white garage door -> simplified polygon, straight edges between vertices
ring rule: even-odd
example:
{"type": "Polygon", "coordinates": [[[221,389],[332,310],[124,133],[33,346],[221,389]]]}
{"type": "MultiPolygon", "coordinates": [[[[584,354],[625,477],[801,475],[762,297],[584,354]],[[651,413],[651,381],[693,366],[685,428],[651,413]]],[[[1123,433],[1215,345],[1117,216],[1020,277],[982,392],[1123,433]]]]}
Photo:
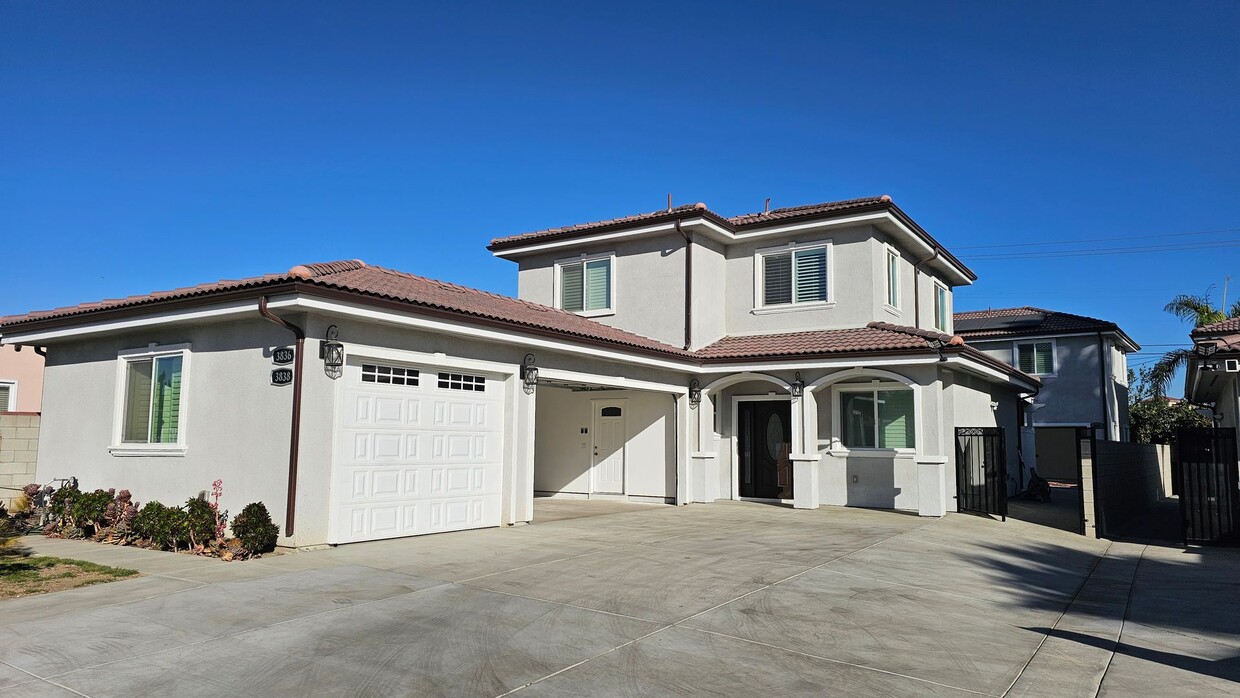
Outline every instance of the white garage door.
{"type": "Polygon", "coordinates": [[[332,488],[333,541],[342,543],[500,525],[501,493],[505,416],[502,379],[496,376],[459,370],[356,359],[347,364],[339,410],[332,488]]]}

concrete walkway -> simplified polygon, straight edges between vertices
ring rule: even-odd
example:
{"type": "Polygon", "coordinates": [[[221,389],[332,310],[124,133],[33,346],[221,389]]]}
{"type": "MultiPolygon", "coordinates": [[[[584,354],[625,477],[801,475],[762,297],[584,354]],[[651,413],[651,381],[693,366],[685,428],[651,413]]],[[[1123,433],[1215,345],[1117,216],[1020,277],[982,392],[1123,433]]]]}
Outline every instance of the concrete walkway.
{"type": "Polygon", "coordinates": [[[753,504],[723,504],[652,508],[531,525],[354,545],[235,563],[68,541],[38,540],[39,552],[142,569],[143,578],[0,603],[0,696],[289,695],[748,695],[1149,695],[1234,694],[1240,675],[1240,614],[1234,614],[1240,554],[1097,541],[1012,520],[1006,524],[958,514],[937,521],[888,512],[847,509],[796,510],[753,504]]]}

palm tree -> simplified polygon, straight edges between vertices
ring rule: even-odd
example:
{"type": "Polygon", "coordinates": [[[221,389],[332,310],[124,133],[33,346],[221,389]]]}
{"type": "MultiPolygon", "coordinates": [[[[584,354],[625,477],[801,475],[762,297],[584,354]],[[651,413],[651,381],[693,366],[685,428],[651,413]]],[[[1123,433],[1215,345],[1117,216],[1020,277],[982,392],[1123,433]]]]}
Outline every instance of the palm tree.
{"type": "MultiPolygon", "coordinates": [[[[1213,284],[1203,295],[1180,294],[1175,297],[1163,309],[1186,322],[1192,322],[1194,329],[1226,320],[1231,317],[1240,317],[1240,300],[1235,301],[1226,311],[1222,306],[1215,307],[1210,299],[1210,292],[1214,289],[1213,284]]],[[[1168,352],[1152,367],[1149,376],[1151,386],[1158,396],[1164,396],[1175,374],[1186,365],[1193,354],[1192,348],[1178,348],[1168,352]]]]}

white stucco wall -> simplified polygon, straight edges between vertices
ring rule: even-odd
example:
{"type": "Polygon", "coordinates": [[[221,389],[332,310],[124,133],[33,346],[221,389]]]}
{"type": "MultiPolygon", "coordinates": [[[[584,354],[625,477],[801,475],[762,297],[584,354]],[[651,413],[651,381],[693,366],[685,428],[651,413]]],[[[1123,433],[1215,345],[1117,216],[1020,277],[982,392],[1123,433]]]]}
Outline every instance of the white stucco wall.
{"type": "Polygon", "coordinates": [[[592,462],[592,434],[581,434],[582,429],[592,430],[593,402],[623,400],[627,441],[625,448],[626,495],[643,497],[674,498],[676,489],[674,416],[672,399],[669,395],[642,391],[598,391],[580,392],[540,385],[537,393],[534,477],[535,492],[590,493],[589,469],[592,462]]]}

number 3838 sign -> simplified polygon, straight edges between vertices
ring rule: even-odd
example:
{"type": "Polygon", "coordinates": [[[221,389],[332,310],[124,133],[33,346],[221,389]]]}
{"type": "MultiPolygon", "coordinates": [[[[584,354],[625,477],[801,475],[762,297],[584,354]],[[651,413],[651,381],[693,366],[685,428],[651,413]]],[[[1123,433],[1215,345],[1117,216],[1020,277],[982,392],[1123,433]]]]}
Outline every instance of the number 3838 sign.
{"type": "Polygon", "coordinates": [[[290,368],[276,368],[271,371],[271,385],[282,386],[291,384],[293,380],[293,370],[290,368]]]}

